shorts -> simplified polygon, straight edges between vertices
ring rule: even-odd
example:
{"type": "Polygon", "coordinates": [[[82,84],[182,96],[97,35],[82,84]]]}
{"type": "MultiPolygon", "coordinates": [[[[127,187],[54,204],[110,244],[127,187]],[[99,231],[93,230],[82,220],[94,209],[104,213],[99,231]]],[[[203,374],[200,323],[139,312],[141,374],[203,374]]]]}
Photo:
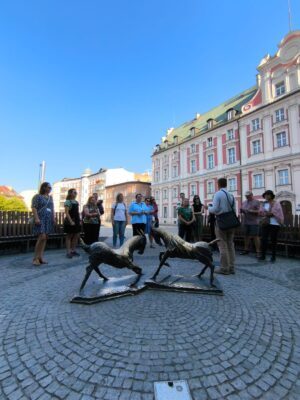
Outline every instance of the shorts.
{"type": "Polygon", "coordinates": [[[244,225],[244,232],[245,236],[251,236],[249,237],[259,236],[259,225],[244,225]]]}

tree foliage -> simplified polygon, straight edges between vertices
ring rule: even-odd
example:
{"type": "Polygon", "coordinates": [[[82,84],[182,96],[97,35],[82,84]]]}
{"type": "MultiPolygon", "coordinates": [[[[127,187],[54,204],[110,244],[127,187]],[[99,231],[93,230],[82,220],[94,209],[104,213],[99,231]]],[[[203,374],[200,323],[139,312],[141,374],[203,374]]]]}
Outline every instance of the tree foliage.
{"type": "Polygon", "coordinates": [[[23,200],[17,197],[12,197],[8,198],[4,196],[0,195],[0,211],[28,211],[28,210],[23,200]]]}

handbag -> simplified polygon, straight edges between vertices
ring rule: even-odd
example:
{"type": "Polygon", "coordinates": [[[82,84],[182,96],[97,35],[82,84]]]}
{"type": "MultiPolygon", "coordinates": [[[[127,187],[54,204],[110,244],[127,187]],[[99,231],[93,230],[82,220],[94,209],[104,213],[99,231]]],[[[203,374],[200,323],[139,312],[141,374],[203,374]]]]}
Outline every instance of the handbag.
{"type": "Polygon", "coordinates": [[[225,231],[231,229],[239,227],[241,224],[233,208],[234,202],[234,197],[233,200],[233,204],[230,203],[227,193],[223,190],[222,191],[226,194],[227,200],[231,208],[231,211],[216,215],[217,224],[219,228],[220,229],[225,231]]]}

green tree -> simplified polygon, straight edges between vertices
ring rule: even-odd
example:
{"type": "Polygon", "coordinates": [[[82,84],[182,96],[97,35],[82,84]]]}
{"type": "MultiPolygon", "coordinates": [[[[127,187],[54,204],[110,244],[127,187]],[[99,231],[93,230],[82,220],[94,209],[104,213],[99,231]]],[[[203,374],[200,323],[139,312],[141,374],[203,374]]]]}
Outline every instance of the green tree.
{"type": "Polygon", "coordinates": [[[23,200],[17,197],[13,197],[9,198],[0,195],[0,211],[28,211],[28,210],[23,200]]]}

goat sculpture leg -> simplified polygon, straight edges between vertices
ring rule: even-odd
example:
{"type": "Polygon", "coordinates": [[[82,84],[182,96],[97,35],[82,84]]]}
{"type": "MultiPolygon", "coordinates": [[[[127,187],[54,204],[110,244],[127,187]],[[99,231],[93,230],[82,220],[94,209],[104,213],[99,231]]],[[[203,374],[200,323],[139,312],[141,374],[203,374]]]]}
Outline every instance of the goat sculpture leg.
{"type": "Polygon", "coordinates": [[[95,270],[95,271],[99,276],[105,280],[109,279],[107,278],[103,275],[99,269],[99,266],[94,266],[90,264],[86,267],[86,273],[84,278],[82,282],[80,288],[80,292],[83,289],[93,270],[95,270]]]}
{"type": "Polygon", "coordinates": [[[207,268],[210,268],[210,283],[211,287],[215,287],[214,283],[213,285],[214,275],[214,266],[211,262],[211,264],[206,264],[202,270],[201,270],[200,274],[197,275],[200,279],[205,272],[207,268]]]}
{"type": "MultiPolygon", "coordinates": [[[[165,253],[166,252],[160,252],[159,257],[159,261],[161,261],[165,253]]],[[[163,264],[167,266],[170,267],[170,264],[166,262],[163,264]]]]}
{"type": "Polygon", "coordinates": [[[154,274],[151,278],[151,279],[155,280],[160,271],[160,270],[163,265],[167,265],[165,263],[165,261],[168,259],[169,255],[168,251],[166,251],[161,258],[159,266],[154,274]]]}

